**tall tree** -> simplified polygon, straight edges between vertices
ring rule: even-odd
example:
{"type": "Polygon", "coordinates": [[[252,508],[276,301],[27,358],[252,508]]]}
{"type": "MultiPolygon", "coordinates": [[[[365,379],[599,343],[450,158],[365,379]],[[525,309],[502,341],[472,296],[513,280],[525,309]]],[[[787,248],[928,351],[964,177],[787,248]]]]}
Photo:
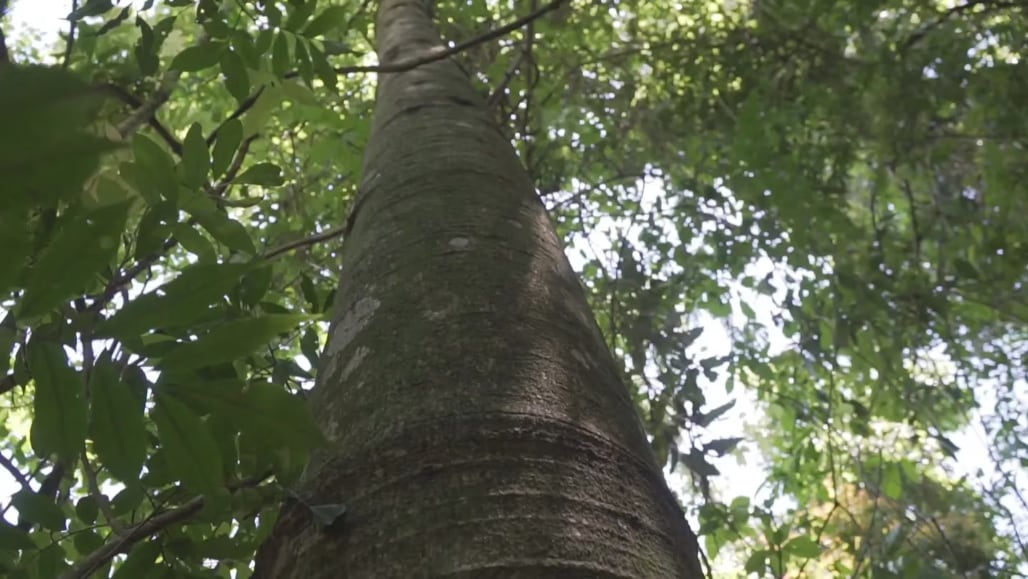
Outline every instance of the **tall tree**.
{"type": "MultiPolygon", "coordinates": [[[[317,420],[331,441],[308,464],[295,501],[286,506],[257,559],[255,576],[268,578],[453,576],[588,577],[702,577],[696,541],[650,450],[640,420],[535,188],[464,72],[450,59],[380,77],[371,135],[365,155],[362,187],[351,214],[335,316],[311,401],[317,420]],[[345,504],[339,523],[320,528],[310,505],[345,504]]],[[[377,51],[384,66],[444,50],[424,0],[383,0],[377,10],[377,51]]]]}

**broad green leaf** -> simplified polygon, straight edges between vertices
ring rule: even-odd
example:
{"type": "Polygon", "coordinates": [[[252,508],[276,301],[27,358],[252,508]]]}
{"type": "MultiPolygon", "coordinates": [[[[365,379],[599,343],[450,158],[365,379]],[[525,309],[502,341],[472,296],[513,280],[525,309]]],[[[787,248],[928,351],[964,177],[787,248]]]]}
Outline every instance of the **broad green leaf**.
{"type": "Polygon", "coordinates": [[[316,369],[320,361],[320,345],[317,333],[314,327],[309,327],[304,333],[301,339],[301,351],[311,365],[312,369],[316,369]]]}
{"type": "Polygon", "coordinates": [[[104,538],[94,531],[85,528],[84,530],[76,531],[73,538],[73,543],[77,552],[83,555],[87,555],[105,544],[104,538]]]}
{"type": "Polygon", "coordinates": [[[8,288],[16,284],[24,267],[31,248],[30,243],[31,238],[28,230],[26,216],[23,212],[16,210],[0,211],[0,264],[4,264],[0,268],[0,300],[4,297],[8,288]]]}
{"type": "Polygon", "coordinates": [[[766,550],[758,550],[753,552],[747,560],[744,568],[747,573],[756,573],[761,576],[766,569],[766,563],[768,558],[771,554],[771,552],[766,550]]]}
{"type": "Polygon", "coordinates": [[[303,38],[297,38],[295,46],[297,65],[300,77],[308,88],[313,88],[314,74],[314,70],[307,47],[308,41],[303,38]]]}
{"type": "Polygon", "coordinates": [[[303,35],[310,38],[314,38],[341,27],[347,23],[349,9],[344,6],[329,6],[308,23],[302,30],[303,35]]]}
{"type": "Polygon", "coordinates": [[[83,394],[83,385],[77,372],[69,368],[63,348],[57,343],[36,339],[29,343],[27,356],[29,366],[35,386],[33,401],[34,414],[30,432],[32,447],[41,458],[55,453],[63,460],[73,461],[78,458],[86,434],[87,410],[83,394]]]}
{"type": "Polygon", "coordinates": [[[120,379],[117,367],[107,360],[102,360],[95,365],[91,377],[91,430],[95,451],[103,464],[116,476],[124,481],[132,481],[136,479],[145,460],[147,447],[146,429],[144,425],[143,406],[140,401],[120,379]]]}
{"type": "Polygon", "coordinates": [[[112,9],[113,5],[111,0],[88,0],[76,10],[70,13],[67,18],[70,20],[80,20],[87,17],[101,15],[112,9]]]}
{"type": "Polygon", "coordinates": [[[194,46],[188,47],[175,56],[169,68],[173,70],[179,70],[185,72],[196,72],[216,65],[221,57],[227,46],[225,42],[212,40],[208,42],[194,46]]]}
{"type": "Polygon", "coordinates": [[[281,78],[288,72],[290,64],[290,43],[286,33],[280,31],[276,36],[275,40],[272,47],[272,69],[276,76],[281,78]]]}
{"type": "Polygon", "coordinates": [[[177,478],[195,491],[202,494],[216,494],[223,486],[221,459],[216,443],[203,420],[185,405],[158,391],[156,405],[152,413],[152,417],[157,426],[161,446],[166,452],[166,459],[170,468],[177,478]]]}
{"type": "Polygon", "coordinates": [[[821,546],[812,538],[808,536],[799,536],[791,539],[783,545],[783,551],[793,556],[808,559],[817,557],[821,554],[822,550],[821,546]]]}
{"type": "Polygon", "coordinates": [[[31,318],[45,313],[68,299],[91,289],[93,279],[116,254],[120,244],[131,201],[98,208],[85,214],[66,215],[55,237],[30,273],[26,285],[26,291],[19,305],[19,313],[22,318],[31,318]]]}
{"type": "Polygon", "coordinates": [[[199,189],[205,184],[210,167],[210,156],[200,123],[192,123],[183,142],[183,152],[181,166],[180,164],[183,181],[186,185],[195,189],[199,189]]]}
{"type": "Polygon", "coordinates": [[[213,176],[220,177],[229,168],[238,148],[242,144],[243,130],[242,122],[237,119],[230,119],[218,131],[212,155],[212,163],[211,168],[213,176]]]}
{"type": "Polygon", "coordinates": [[[187,267],[174,279],[154,291],[137,297],[124,306],[114,317],[98,326],[97,332],[105,336],[136,336],[153,329],[186,325],[203,316],[211,305],[227,294],[252,267],[249,263],[221,263],[217,264],[197,264],[187,267]]]}
{"type": "Polygon", "coordinates": [[[284,181],[281,174],[281,169],[274,164],[265,162],[256,164],[251,166],[233,181],[237,184],[255,184],[265,186],[277,186],[282,185],[284,181]]]}
{"type": "Polygon", "coordinates": [[[178,181],[175,171],[175,163],[165,149],[148,137],[140,133],[136,133],[133,138],[133,150],[137,167],[133,174],[139,188],[158,193],[166,199],[173,200],[177,198],[178,181]]]}
{"type": "Polygon", "coordinates": [[[324,439],[311,414],[308,405],[300,398],[291,394],[279,385],[257,382],[249,385],[242,395],[241,407],[244,411],[239,414],[240,428],[271,445],[284,445],[300,449],[309,449],[322,443],[324,439]]]}
{"type": "Polygon", "coordinates": [[[256,250],[250,237],[244,226],[221,211],[192,213],[198,223],[217,240],[232,249],[250,255],[256,255],[256,250]]]}
{"type": "Polygon", "coordinates": [[[708,426],[735,406],[736,401],[734,399],[707,412],[700,412],[692,417],[692,421],[699,426],[704,427],[708,426]]]}
{"type": "Polygon", "coordinates": [[[63,69],[38,66],[2,66],[0,73],[0,128],[0,175],[4,175],[4,191],[0,198],[0,212],[6,212],[10,207],[53,206],[59,201],[71,199],[81,194],[83,183],[95,172],[102,154],[119,146],[93,132],[99,109],[107,95],[91,87],[76,75],[63,69]]]}
{"type": "Polygon", "coordinates": [[[272,266],[269,264],[257,267],[244,276],[239,287],[238,299],[241,303],[251,307],[255,306],[264,296],[269,290],[272,280],[272,266]]]}
{"type": "Polygon", "coordinates": [[[225,77],[225,85],[230,94],[240,103],[244,101],[249,95],[251,85],[250,82],[250,76],[242,57],[236,51],[228,50],[222,55],[220,63],[222,73],[225,77]]]}
{"type": "Polygon", "coordinates": [[[143,541],[136,544],[129,553],[127,558],[117,567],[111,579],[137,579],[153,576],[152,571],[155,567],[156,558],[161,555],[163,545],[158,541],[143,541]]]}
{"type": "Polygon", "coordinates": [[[76,515],[81,522],[90,525],[95,522],[99,514],[99,509],[95,498],[91,495],[87,495],[78,500],[75,506],[76,515]]]}
{"type": "Polygon", "coordinates": [[[36,548],[35,544],[30,537],[28,533],[0,519],[0,550],[27,550],[36,548]]]}
{"type": "Polygon", "coordinates": [[[327,59],[326,55],[317,48],[313,42],[308,45],[309,56],[316,75],[330,90],[335,90],[338,81],[337,74],[327,59]]]}
{"type": "Polygon", "coordinates": [[[339,522],[344,516],[347,509],[345,504],[337,503],[327,503],[329,504],[312,505],[309,507],[316,524],[320,527],[325,528],[331,527],[339,522]]]}
{"type": "Polygon", "coordinates": [[[141,74],[145,77],[153,75],[159,69],[159,59],[158,50],[160,46],[160,42],[148,22],[141,17],[137,16],[136,21],[136,25],[140,32],[140,37],[135,46],[134,52],[137,64],[139,67],[141,74]]]}
{"type": "Polygon", "coordinates": [[[50,498],[32,491],[31,489],[23,489],[11,496],[11,503],[19,511],[19,518],[39,524],[52,531],[63,531],[66,524],[66,517],[58,505],[53,502],[50,498]]]}
{"type": "Polygon", "coordinates": [[[175,226],[174,232],[175,238],[183,248],[196,256],[199,263],[210,264],[217,260],[217,252],[212,243],[197,230],[194,226],[187,223],[181,223],[175,226]]]}
{"type": "Polygon", "coordinates": [[[162,359],[159,364],[160,368],[181,371],[190,370],[223,362],[228,362],[247,355],[269,342],[277,335],[295,329],[298,324],[312,318],[306,315],[287,315],[272,315],[229,322],[212,330],[195,341],[180,345],[162,359]]]}

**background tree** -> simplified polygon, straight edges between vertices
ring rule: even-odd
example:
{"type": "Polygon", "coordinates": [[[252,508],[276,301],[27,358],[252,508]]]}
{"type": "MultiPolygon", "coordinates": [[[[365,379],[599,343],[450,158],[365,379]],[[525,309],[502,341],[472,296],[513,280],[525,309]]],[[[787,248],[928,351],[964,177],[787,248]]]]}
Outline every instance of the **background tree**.
{"type": "MultiPolygon", "coordinates": [[[[719,576],[953,573],[957,576],[1024,574],[1025,403],[1026,135],[1025,13],[1019,3],[791,0],[753,3],[579,1],[502,35],[482,35],[541,7],[528,0],[515,4],[437,2],[437,19],[446,38],[527,167],[583,280],[605,339],[620,361],[659,460],[693,518],[719,576]]],[[[243,576],[316,437],[298,399],[309,387],[332,308],[340,239],[361,175],[374,91],[369,3],[164,1],[134,4],[80,1],[54,47],[34,45],[31,33],[5,19],[7,64],[0,65],[0,157],[6,184],[0,208],[0,336],[3,398],[2,463],[14,486],[0,530],[0,562],[12,576],[58,576],[69,562],[94,561],[99,575],[243,576]],[[206,365],[202,383],[173,378],[206,365]]]]}

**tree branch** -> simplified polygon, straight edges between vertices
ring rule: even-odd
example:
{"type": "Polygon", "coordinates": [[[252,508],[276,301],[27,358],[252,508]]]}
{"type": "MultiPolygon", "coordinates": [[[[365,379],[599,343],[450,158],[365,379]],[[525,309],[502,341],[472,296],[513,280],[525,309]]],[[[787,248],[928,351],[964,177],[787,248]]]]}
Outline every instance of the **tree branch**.
{"type": "Polygon", "coordinates": [[[25,489],[31,490],[30,481],[5,454],[0,453],[0,466],[3,466],[18,483],[25,489]]]}
{"type": "MultiPolygon", "coordinates": [[[[133,109],[141,109],[146,103],[122,87],[111,83],[106,83],[98,86],[99,89],[109,93],[133,109]]],[[[155,131],[177,155],[181,156],[182,152],[182,145],[172,133],[159,122],[155,115],[151,114],[147,122],[155,131]]]]}
{"type": "Polygon", "coordinates": [[[170,71],[165,74],[158,88],[150,98],[140,106],[134,110],[132,114],[118,125],[117,129],[120,136],[124,139],[133,134],[144,124],[154,117],[157,109],[169,99],[177,83],[181,73],[177,71],[170,71]]]}
{"type": "MultiPolygon", "coordinates": [[[[133,545],[153,535],[174,524],[188,520],[203,508],[206,499],[200,494],[180,506],[165,512],[153,516],[141,523],[125,530],[125,534],[116,540],[99,547],[61,575],[59,579],[85,579],[117,555],[128,551],[133,545]]],[[[271,476],[269,472],[259,476],[251,477],[229,487],[232,492],[244,488],[255,487],[271,476]]]]}
{"type": "Polygon", "coordinates": [[[266,260],[274,259],[280,255],[299,248],[313,245],[320,242],[329,240],[344,234],[348,228],[347,224],[302,239],[286,243],[267,252],[263,257],[266,260]]]}
{"type": "MultiPolygon", "coordinates": [[[[64,53],[61,68],[67,69],[69,65],[76,38],[78,18],[72,15],[69,19],[69,29],[64,53]]],[[[71,15],[78,11],[79,5],[78,0],[72,0],[71,15]]]]}
{"type": "Polygon", "coordinates": [[[103,517],[114,532],[116,536],[123,536],[125,529],[120,519],[115,516],[110,502],[107,496],[101,492],[96,476],[96,473],[89,462],[85,451],[83,450],[81,457],[82,466],[86,477],[89,494],[94,498],[103,517]]]}

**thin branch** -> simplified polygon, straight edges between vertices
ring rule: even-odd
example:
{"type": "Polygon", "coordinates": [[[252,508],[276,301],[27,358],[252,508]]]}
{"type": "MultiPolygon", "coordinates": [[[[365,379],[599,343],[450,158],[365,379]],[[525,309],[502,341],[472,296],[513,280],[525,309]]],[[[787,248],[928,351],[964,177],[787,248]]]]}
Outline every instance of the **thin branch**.
{"type": "Polygon", "coordinates": [[[344,234],[348,228],[347,224],[302,239],[286,243],[264,254],[263,258],[267,260],[271,260],[283,254],[296,249],[316,244],[320,242],[329,240],[344,234]]]}
{"type": "Polygon", "coordinates": [[[149,99],[139,107],[127,118],[118,125],[117,129],[119,134],[123,139],[133,134],[144,124],[154,117],[157,109],[169,99],[177,83],[181,73],[177,71],[168,71],[162,80],[159,87],[149,99]]]}
{"type": "Polygon", "coordinates": [[[71,15],[69,18],[69,29],[64,53],[62,63],[62,68],[68,68],[70,61],[76,38],[78,18],[73,14],[78,11],[79,5],[78,0],[72,0],[71,15]]]}
{"type": "Polygon", "coordinates": [[[901,54],[906,52],[916,44],[921,41],[932,31],[947,22],[950,18],[980,6],[983,7],[982,14],[993,10],[1018,7],[1019,3],[1015,1],[993,0],[972,0],[966,3],[954,6],[941,13],[939,17],[911,35],[903,44],[899,50],[901,54]]]}
{"type": "MultiPolygon", "coordinates": [[[[334,69],[338,74],[367,73],[393,73],[404,72],[434,62],[447,58],[475,46],[498,38],[522,27],[536,20],[542,16],[561,7],[567,0],[554,0],[532,12],[505,25],[468,40],[456,44],[451,47],[437,47],[420,56],[404,59],[394,63],[365,66],[338,67],[334,69]]],[[[286,75],[287,78],[298,76],[299,72],[292,72],[286,75]]]]}
{"type": "Polygon", "coordinates": [[[83,451],[81,457],[82,466],[86,476],[88,491],[96,502],[99,510],[108,524],[117,536],[122,536],[125,530],[124,526],[114,513],[111,504],[106,495],[101,492],[97,479],[96,474],[89,462],[85,451],[83,451]]]}
{"type": "MultiPolygon", "coordinates": [[[[114,96],[127,105],[134,109],[141,109],[146,103],[122,87],[111,83],[106,83],[97,87],[101,90],[109,93],[114,96]]],[[[168,145],[177,155],[181,156],[182,152],[182,145],[174,135],[152,114],[147,121],[149,125],[168,145]]]]}
{"type": "MultiPolygon", "coordinates": [[[[116,555],[126,552],[135,544],[151,536],[176,523],[184,522],[202,510],[205,503],[205,498],[201,495],[193,498],[177,508],[155,515],[141,523],[127,529],[121,537],[98,548],[60,576],[60,579],[84,579],[111,560],[116,555]]],[[[259,476],[251,477],[229,487],[230,491],[255,487],[271,476],[269,472],[259,476]]]]}
{"type": "Polygon", "coordinates": [[[0,466],[3,466],[18,483],[25,489],[31,490],[30,481],[5,454],[0,453],[0,466]]]}

